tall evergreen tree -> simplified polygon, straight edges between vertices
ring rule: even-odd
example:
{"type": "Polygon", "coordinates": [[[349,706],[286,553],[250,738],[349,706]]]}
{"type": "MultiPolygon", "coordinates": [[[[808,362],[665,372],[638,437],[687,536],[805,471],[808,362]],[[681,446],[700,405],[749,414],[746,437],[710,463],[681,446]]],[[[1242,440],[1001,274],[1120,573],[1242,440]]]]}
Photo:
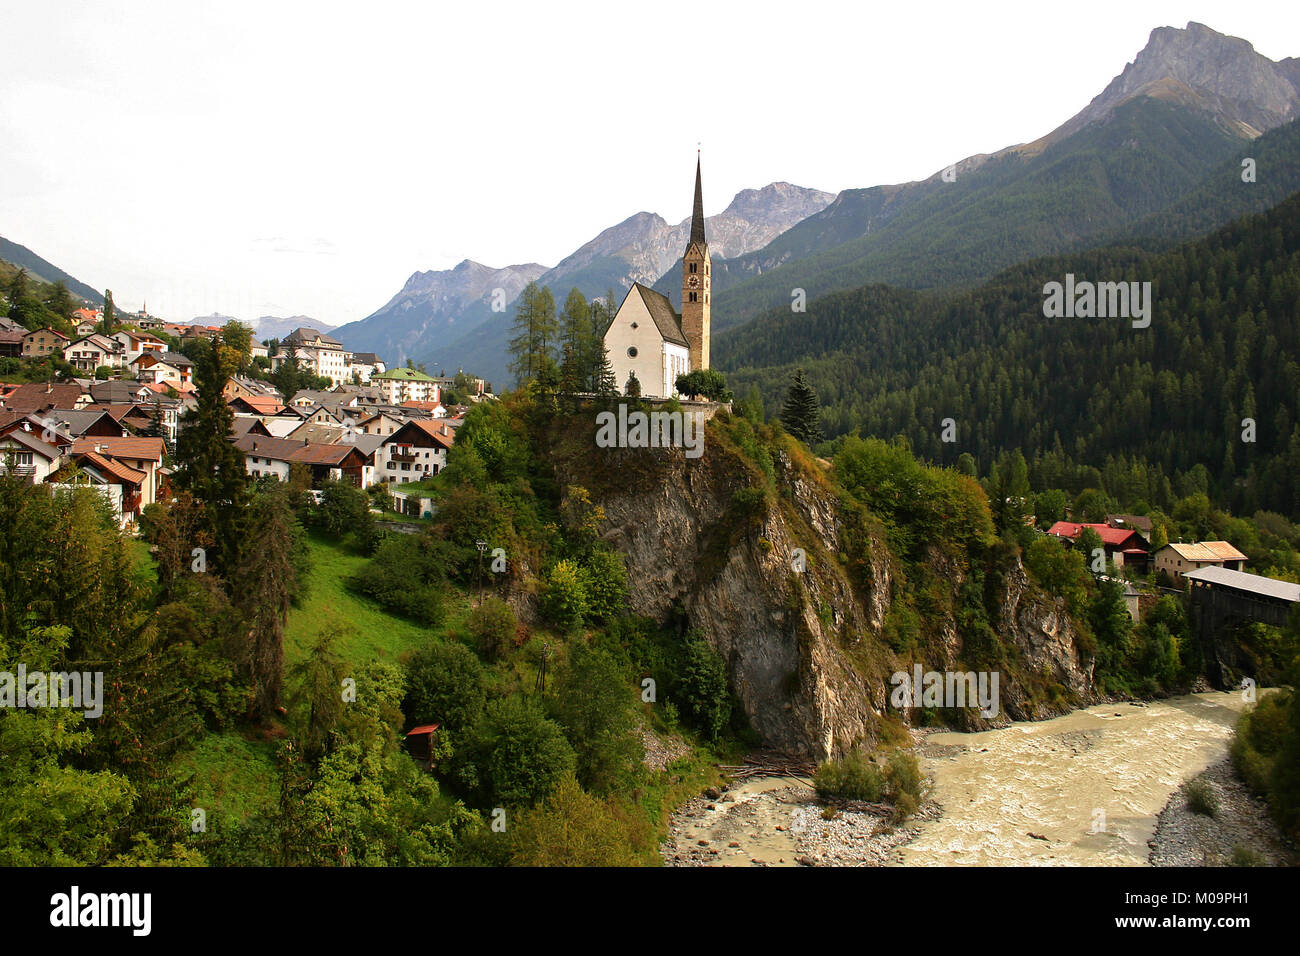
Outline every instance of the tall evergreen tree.
{"type": "Polygon", "coordinates": [[[198,391],[197,406],[184,417],[177,444],[177,458],[180,465],[174,480],[180,490],[189,491],[202,506],[216,551],[215,555],[208,555],[208,562],[224,574],[239,562],[244,541],[248,492],[244,456],[229,439],[235,414],[223,397],[222,390],[237,367],[239,353],[219,338],[196,350],[195,383],[198,391]]]}
{"type": "Polygon", "coordinates": [[[553,297],[548,287],[539,287],[536,282],[530,282],[520,294],[509,346],[511,371],[515,376],[517,384],[521,386],[536,379],[555,364],[553,354],[559,335],[559,326],[553,297]]]}
{"type": "Polygon", "coordinates": [[[814,389],[805,379],[803,369],[799,368],[795,373],[784,403],[781,415],[781,421],[789,433],[811,446],[822,441],[823,435],[820,422],[820,404],[814,389]]]}
{"type": "Polygon", "coordinates": [[[115,331],[116,321],[115,308],[111,290],[106,290],[104,294],[104,304],[100,326],[100,332],[106,335],[110,335],[115,331]]]}

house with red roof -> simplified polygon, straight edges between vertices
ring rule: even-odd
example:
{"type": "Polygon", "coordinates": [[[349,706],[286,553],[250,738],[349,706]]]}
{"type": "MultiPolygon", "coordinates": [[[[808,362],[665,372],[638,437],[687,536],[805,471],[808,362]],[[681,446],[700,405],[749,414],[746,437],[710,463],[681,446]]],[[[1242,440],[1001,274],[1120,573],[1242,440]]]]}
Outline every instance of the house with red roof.
{"type": "MultiPolygon", "coordinates": [[[[1149,559],[1149,551],[1146,540],[1136,531],[1127,527],[1114,527],[1106,523],[1080,523],[1057,521],[1046,533],[1062,540],[1072,547],[1085,529],[1092,529],[1100,538],[1107,562],[1118,568],[1127,565],[1145,573],[1149,559]]],[[[1092,557],[1085,555],[1085,561],[1092,557]]]]}

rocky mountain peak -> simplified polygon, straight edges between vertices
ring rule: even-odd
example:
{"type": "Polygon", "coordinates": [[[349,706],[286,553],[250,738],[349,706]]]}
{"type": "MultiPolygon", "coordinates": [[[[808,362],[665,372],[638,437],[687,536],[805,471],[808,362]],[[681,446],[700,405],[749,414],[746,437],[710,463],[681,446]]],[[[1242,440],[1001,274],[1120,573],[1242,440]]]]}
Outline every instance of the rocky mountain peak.
{"type": "Polygon", "coordinates": [[[1204,24],[1190,22],[1185,28],[1159,27],[1151,32],[1148,43],[1112,82],[1083,110],[1041,142],[1046,143],[1062,139],[1090,123],[1102,120],[1121,104],[1140,95],[1196,106],[1214,114],[1224,127],[1245,138],[1253,138],[1300,116],[1300,70],[1293,59],[1275,62],[1255,51],[1249,41],[1219,33],[1204,24]]]}

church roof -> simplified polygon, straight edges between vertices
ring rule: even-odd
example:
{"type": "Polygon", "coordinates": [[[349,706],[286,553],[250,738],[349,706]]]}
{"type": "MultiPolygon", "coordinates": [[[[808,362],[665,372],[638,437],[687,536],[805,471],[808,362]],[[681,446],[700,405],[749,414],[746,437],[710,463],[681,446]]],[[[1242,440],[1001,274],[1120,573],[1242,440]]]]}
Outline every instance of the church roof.
{"type": "Polygon", "coordinates": [[[694,203],[690,238],[688,244],[698,243],[702,245],[706,245],[705,228],[705,220],[703,210],[701,177],[699,156],[697,156],[697,173],[695,187],[694,203]]]}
{"type": "Polygon", "coordinates": [[[666,341],[685,347],[690,346],[681,329],[680,318],[667,297],[639,283],[634,283],[632,290],[639,292],[662,338],[666,341]]]}

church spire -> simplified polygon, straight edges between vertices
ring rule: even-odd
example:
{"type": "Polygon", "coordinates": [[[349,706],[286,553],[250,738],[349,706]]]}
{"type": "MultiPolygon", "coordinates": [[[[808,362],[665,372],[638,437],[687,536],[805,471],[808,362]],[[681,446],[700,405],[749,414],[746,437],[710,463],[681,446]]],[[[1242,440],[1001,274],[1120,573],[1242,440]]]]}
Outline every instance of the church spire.
{"type": "Polygon", "coordinates": [[[699,155],[697,150],[697,171],[695,189],[693,215],[689,243],[706,244],[705,231],[705,221],[703,211],[700,163],[699,155]]]}

